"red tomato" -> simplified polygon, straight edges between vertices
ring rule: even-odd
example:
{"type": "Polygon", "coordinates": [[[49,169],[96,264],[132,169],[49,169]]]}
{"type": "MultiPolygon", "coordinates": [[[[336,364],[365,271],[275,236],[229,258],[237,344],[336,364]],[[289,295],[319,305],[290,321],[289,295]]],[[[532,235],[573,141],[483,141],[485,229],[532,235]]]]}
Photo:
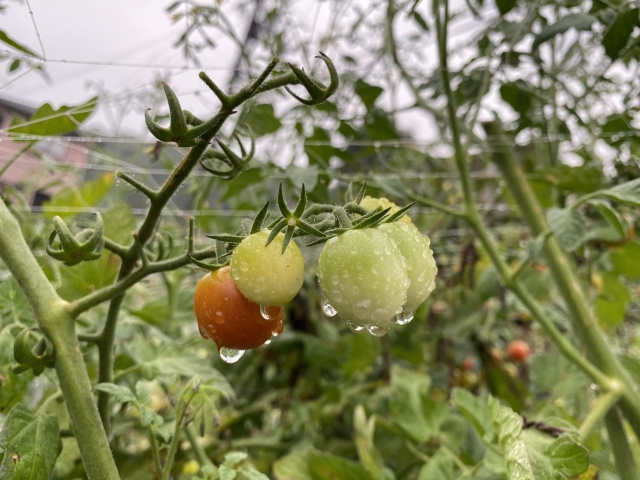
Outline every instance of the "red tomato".
{"type": "Polygon", "coordinates": [[[265,319],[260,310],[260,306],[244,297],[237,287],[230,275],[231,267],[226,266],[218,270],[205,275],[198,283],[195,290],[194,303],[194,312],[197,318],[201,335],[205,338],[210,338],[215,342],[219,350],[224,347],[237,350],[247,350],[262,345],[274,335],[281,334],[283,327],[284,307],[267,307],[266,312],[271,319],[265,319]]]}
{"type": "Polygon", "coordinates": [[[509,343],[507,349],[507,353],[510,359],[515,362],[525,362],[530,355],[530,349],[529,345],[525,342],[520,340],[516,340],[509,343]]]}

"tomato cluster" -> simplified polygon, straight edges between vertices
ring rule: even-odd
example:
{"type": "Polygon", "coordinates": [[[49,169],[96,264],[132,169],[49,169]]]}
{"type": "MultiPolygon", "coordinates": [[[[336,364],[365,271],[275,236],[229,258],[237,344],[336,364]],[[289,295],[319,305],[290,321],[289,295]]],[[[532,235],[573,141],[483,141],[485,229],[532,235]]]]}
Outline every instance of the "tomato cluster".
{"type": "MultiPolygon", "coordinates": [[[[386,334],[392,322],[405,325],[412,319],[415,311],[426,299],[434,288],[437,269],[430,246],[429,239],[421,234],[408,216],[404,215],[394,222],[379,224],[370,228],[343,229],[327,240],[318,260],[317,273],[320,287],[326,299],[323,308],[328,315],[339,314],[353,331],[368,330],[371,334],[379,336],[386,334]]],[[[195,292],[194,309],[202,335],[215,341],[222,358],[230,363],[239,359],[245,350],[260,346],[282,331],[283,305],[292,300],[301,288],[304,277],[304,262],[299,247],[291,240],[283,250],[286,240],[284,234],[271,235],[272,241],[267,245],[271,230],[256,230],[252,234],[238,241],[229,265],[207,275],[199,281],[195,292]]],[[[388,200],[365,197],[361,203],[362,208],[374,210],[379,206],[394,212],[400,209],[388,200]]]]}

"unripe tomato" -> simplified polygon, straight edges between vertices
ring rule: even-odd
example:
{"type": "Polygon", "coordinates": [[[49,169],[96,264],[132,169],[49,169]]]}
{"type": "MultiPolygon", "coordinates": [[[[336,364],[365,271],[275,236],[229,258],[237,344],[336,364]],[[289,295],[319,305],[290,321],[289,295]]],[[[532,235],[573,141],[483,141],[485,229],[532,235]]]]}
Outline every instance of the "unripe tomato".
{"type": "MultiPolygon", "coordinates": [[[[384,209],[391,207],[389,214],[393,214],[400,209],[394,202],[389,201],[386,197],[376,198],[367,195],[361,200],[359,205],[364,208],[370,211],[374,210],[378,207],[382,207],[384,209]]],[[[406,214],[396,221],[404,223],[412,224],[411,218],[406,214]]]]}
{"type": "Polygon", "coordinates": [[[529,345],[525,342],[520,340],[516,340],[509,343],[507,349],[507,353],[510,359],[515,362],[525,362],[530,355],[530,349],[529,345]]]}
{"type": "Polygon", "coordinates": [[[273,334],[278,334],[282,332],[284,311],[283,307],[270,307],[265,310],[270,319],[265,319],[261,313],[259,305],[249,300],[240,292],[231,276],[231,267],[226,266],[216,271],[209,273],[202,278],[196,286],[194,300],[194,310],[202,337],[211,338],[216,344],[219,350],[225,347],[229,349],[244,350],[255,348],[270,340],[273,334]]]}
{"type": "Polygon", "coordinates": [[[377,229],[389,237],[395,244],[405,260],[408,277],[411,283],[407,292],[407,299],[403,309],[405,314],[411,315],[427,298],[435,287],[435,277],[437,273],[437,269],[428,237],[423,236],[413,224],[394,222],[380,225],[377,229]]]}
{"type": "Polygon", "coordinates": [[[279,233],[271,243],[265,247],[270,231],[265,229],[260,232],[247,236],[234,250],[231,260],[231,275],[238,288],[248,299],[261,305],[279,306],[285,304],[293,299],[302,286],[304,278],[304,261],[300,250],[293,240],[288,245],[286,251],[282,253],[284,234],[279,233]]]}
{"type": "Polygon", "coordinates": [[[402,306],[405,302],[410,281],[407,274],[403,258],[397,248],[386,235],[375,229],[350,230],[332,239],[326,243],[318,261],[317,274],[322,291],[337,313],[353,325],[370,327],[375,326],[388,330],[389,323],[394,316],[402,311],[402,306]]]}

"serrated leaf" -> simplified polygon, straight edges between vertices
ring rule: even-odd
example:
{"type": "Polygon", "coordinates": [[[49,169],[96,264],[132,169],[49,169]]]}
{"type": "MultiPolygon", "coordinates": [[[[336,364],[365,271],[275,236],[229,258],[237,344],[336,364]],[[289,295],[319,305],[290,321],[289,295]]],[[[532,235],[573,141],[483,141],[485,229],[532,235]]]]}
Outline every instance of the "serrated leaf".
{"type": "Polygon", "coordinates": [[[570,252],[574,251],[583,243],[586,233],[586,221],[581,213],[570,208],[559,209],[555,207],[548,210],[546,215],[547,221],[552,232],[561,246],[566,250],[570,252]]]}
{"type": "Polygon", "coordinates": [[[551,39],[557,35],[562,34],[572,28],[574,28],[579,31],[590,30],[592,25],[596,20],[596,18],[590,15],[582,13],[576,13],[564,16],[555,23],[544,27],[539,34],[537,34],[532,45],[532,51],[539,47],[543,43],[551,39]]]}
{"type": "Polygon", "coordinates": [[[146,427],[150,425],[155,422],[158,426],[164,423],[163,418],[150,408],[144,405],[139,407],[140,417],[140,422],[142,427],[146,427]]]}
{"type": "Polygon", "coordinates": [[[18,403],[9,411],[0,434],[0,446],[4,451],[4,458],[0,468],[0,478],[10,478],[14,480],[46,480],[52,472],[59,453],[59,431],[58,418],[53,415],[35,415],[23,403],[18,403]]]}
{"type": "Polygon", "coordinates": [[[454,479],[454,471],[455,465],[451,456],[442,449],[439,449],[436,453],[421,469],[417,480],[435,480],[454,479]]]}
{"type": "Polygon", "coordinates": [[[218,473],[219,475],[219,480],[233,480],[237,477],[237,472],[232,468],[224,464],[219,467],[218,473]]]}
{"type": "Polygon", "coordinates": [[[480,399],[476,397],[468,391],[460,388],[455,388],[452,397],[455,405],[465,418],[469,421],[480,437],[484,436],[488,431],[492,430],[491,421],[487,413],[486,405],[480,399]]]}
{"type": "Polygon", "coordinates": [[[105,392],[109,394],[117,401],[123,403],[131,402],[135,402],[136,398],[132,391],[127,387],[122,386],[111,383],[101,383],[94,386],[94,390],[101,391],[105,392]]]}
{"type": "Polygon", "coordinates": [[[269,480],[268,476],[260,472],[253,467],[249,466],[244,466],[239,470],[242,474],[244,480],[269,480]]]}

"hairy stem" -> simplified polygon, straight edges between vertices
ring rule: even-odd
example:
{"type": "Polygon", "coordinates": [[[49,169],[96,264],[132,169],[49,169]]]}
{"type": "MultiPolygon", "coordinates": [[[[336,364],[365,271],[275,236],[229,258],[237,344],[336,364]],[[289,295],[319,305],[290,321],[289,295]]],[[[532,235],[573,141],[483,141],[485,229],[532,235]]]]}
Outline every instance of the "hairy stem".
{"type": "Polygon", "coordinates": [[[114,480],[120,478],[92,395],[91,384],[84,363],[80,346],[76,335],[74,318],[69,311],[68,304],[60,299],[31,252],[23,236],[18,223],[2,200],[0,200],[0,256],[20,285],[34,311],[40,326],[53,344],[55,351],[55,367],[86,471],[89,478],[94,479],[114,480]]]}

